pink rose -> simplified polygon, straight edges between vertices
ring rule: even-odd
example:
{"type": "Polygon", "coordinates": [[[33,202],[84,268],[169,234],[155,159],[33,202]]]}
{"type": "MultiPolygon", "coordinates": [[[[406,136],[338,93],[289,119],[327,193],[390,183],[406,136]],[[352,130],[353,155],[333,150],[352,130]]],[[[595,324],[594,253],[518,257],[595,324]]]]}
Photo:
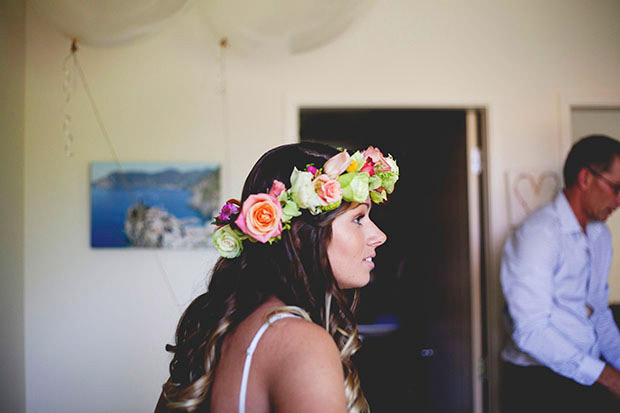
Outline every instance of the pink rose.
{"type": "Polygon", "coordinates": [[[391,168],[385,158],[381,151],[376,148],[370,145],[363,153],[364,158],[371,158],[374,165],[378,172],[387,172],[391,170],[391,168]]]}
{"type": "Polygon", "coordinates": [[[324,206],[330,205],[334,204],[338,202],[342,199],[342,195],[340,183],[336,180],[330,178],[327,174],[322,174],[315,179],[314,183],[316,190],[316,192],[320,199],[324,202],[324,206]]]}
{"type": "Polygon", "coordinates": [[[281,220],[282,214],[282,210],[279,200],[268,194],[262,193],[260,194],[253,194],[249,196],[243,204],[239,215],[235,222],[242,232],[256,240],[262,243],[266,243],[272,238],[280,235],[282,231],[282,224],[281,220]]]}
{"type": "Polygon", "coordinates": [[[324,174],[328,175],[330,178],[335,179],[341,175],[348,167],[352,162],[350,157],[346,150],[344,150],[332,157],[324,164],[323,169],[324,174]]]}
{"type": "Polygon", "coordinates": [[[267,194],[276,198],[281,194],[284,189],[285,191],[285,185],[281,182],[277,180],[274,180],[271,188],[267,194]]]}

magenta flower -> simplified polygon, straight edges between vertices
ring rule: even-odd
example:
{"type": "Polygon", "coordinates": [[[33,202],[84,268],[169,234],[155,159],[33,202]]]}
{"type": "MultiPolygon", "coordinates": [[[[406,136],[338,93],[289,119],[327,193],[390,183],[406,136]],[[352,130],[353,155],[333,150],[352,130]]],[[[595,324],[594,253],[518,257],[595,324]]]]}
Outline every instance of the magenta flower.
{"type": "Polygon", "coordinates": [[[366,172],[371,176],[373,176],[375,173],[375,165],[373,161],[369,156],[367,159],[366,157],[366,162],[362,168],[359,170],[362,172],[366,172]]]}
{"type": "Polygon", "coordinates": [[[310,172],[313,176],[316,176],[318,172],[318,169],[312,165],[308,165],[306,169],[308,171],[306,172],[310,172]]]}
{"type": "Polygon", "coordinates": [[[232,221],[233,216],[239,213],[240,209],[239,201],[235,200],[230,200],[225,203],[221,209],[220,213],[215,219],[215,223],[218,225],[223,225],[228,223],[232,221]]]}

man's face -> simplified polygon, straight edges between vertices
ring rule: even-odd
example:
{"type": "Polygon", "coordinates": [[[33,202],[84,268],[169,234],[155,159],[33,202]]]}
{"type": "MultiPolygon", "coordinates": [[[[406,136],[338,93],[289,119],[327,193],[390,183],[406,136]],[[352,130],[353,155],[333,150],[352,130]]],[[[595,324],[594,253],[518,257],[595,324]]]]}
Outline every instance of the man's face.
{"type": "Polygon", "coordinates": [[[586,212],[588,220],[593,221],[606,221],[612,213],[620,204],[620,157],[616,156],[609,170],[599,173],[595,171],[592,172],[592,181],[588,191],[586,212]]]}

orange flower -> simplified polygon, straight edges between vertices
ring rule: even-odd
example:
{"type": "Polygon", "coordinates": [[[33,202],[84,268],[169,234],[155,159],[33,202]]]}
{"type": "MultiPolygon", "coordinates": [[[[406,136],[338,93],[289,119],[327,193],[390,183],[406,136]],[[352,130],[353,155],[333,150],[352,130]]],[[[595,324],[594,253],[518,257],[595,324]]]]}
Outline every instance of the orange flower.
{"type": "Polygon", "coordinates": [[[243,204],[241,211],[235,222],[242,232],[254,239],[262,243],[268,242],[271,238],[279,236],[282,231],[282,224],[281,220],[282,214],[282,210],[279,200],[268,194],[262,193],[250,195],[243,204]]]}

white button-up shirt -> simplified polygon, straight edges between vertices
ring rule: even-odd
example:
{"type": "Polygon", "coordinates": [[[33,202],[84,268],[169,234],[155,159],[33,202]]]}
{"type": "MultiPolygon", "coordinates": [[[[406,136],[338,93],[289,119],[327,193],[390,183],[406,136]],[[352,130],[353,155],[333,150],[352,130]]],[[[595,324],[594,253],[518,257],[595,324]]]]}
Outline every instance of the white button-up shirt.
{"type": "Polygon", "coordinates": [[[536,211],[514,232],[505,245],[501,268],[501,281],[512,324],[512,343],[504,349],[502,355],[505,360],[520,365],[544,365],[556,372],[585,385],[590,385],[595,382],[604,367],[601,355],[616,368],[620,368],[620,334],[608,305],[608,285],[607,280],[612,258],[611,234],[603,222],[592,222],[587,224],[585,234],[580,226],[564,194],[560,192],[554,201],[536,211]]]}

